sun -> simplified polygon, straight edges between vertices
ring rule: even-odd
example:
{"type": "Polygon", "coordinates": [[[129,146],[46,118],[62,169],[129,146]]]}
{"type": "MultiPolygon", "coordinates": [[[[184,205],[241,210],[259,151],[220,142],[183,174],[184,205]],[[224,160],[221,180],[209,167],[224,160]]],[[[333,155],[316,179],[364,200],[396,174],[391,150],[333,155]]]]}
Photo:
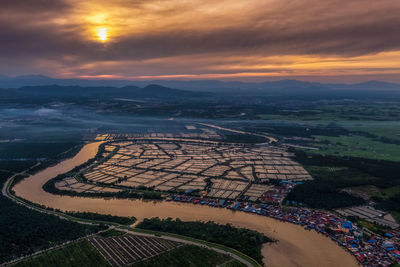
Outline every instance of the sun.
{"type": "Polygon", "coordinates": [[[99,40],[103,42],[107,41],[108,37],[108,29],[104,27],[102,27],[97,29],[97,36],[99,40]]]}

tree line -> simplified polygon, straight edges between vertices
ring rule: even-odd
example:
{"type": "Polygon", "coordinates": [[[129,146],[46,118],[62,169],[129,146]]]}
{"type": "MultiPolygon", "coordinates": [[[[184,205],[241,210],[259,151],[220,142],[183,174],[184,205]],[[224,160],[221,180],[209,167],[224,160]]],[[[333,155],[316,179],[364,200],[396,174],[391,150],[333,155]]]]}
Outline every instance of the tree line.
{"type": "Polygon", "coordinates": [[[170,218],[165,219],[156,218],[146,219],[139,223],[137,227],[143,229],[172,233],[191,237],[223,245],[237,250],[253,258],[262,264],[261,246],[265,243],[274,241],[261,233],[243,228],[238,228],[234,227],[230,224],[223,225],[215,223],[211,221],[207,222],[195,221],[197,222],[184,222],[179,219],[174,220],[170,218]]]}

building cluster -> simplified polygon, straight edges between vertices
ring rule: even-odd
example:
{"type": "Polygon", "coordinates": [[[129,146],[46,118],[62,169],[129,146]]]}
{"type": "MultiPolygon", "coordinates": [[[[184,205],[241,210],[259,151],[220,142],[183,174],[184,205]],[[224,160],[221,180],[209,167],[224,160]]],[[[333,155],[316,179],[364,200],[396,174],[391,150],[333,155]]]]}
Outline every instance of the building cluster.
{"type": "Polygon", "coordinates": [[[271,217],[282,221],[300,225],[308,230],[314,230],[321,234],[328,236],[355,256],[360,263],[366,266],[389,266],[395,262],[400,262],[399,230],[393,230],[382,236],[373,235],[367,230],[361,229],[344,218],[350,215],[357,215],[361,218],[382,219],[378,211],[364,207],[355,207],[338,211],[339,215],[326,211],[312,210],[302,207],[302,203],[287,202],[283,207],[281,203],[294,186],[312,178],[302,166],[291,159],[292,155],[283,148],[275,146],[252,146],[240,144],[228,144],[215,141],[195,139],[184,139],[173,136],[151,134],[130,140],[121,140],[112,136],[103,136],[108,140],[114,140],[106,144],[103,154],[103,160],[95,162],[81,173],[85,179],[78,181],[73,177],[68,177],[57,183],[56,188],[81,192],[117,192],[121,190],[148,189],[164,192],[169,195],[167,200],[228,209],[271,217]]]}
{"type": "Polygon", "coordinates": [[[254,203],[241,201],[219,200],[210,198],[194,197],[186,195],[169,195],[166,201],[172,201],[202,205],[206,205],[212,207],[223,208],[260,215],[261,216],[267,216],[281,221],[299,225],[303,227],[307,230],[314,230],[321,234],[328,236],[353,255],[363,266],[390,266],[394,263],[400,263],[400,229],[391,230],[383,236],[373,235],[342,217],[326,211],[314,210],[302,207],[298,207],[282,206],[278,204],[254,203]]]}

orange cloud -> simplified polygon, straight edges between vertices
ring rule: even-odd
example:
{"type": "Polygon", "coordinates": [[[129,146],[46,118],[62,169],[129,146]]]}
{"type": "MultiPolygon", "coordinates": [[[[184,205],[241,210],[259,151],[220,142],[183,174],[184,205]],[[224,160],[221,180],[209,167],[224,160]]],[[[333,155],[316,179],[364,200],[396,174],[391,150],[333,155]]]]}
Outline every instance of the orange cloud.
{"type": "Polygon", "coordinates": [[[400,72],[398,67],[400,46],[400,36],[397,29],[400,24],[400,1],[386,0],[331,0],[327,1],[313,0],[290,1],[286,0],[223,0],[219,1],[203,0],[46,0],[38,1],[28,0],[5,0],[0,2],[0,29],[2,36],[0,43],[0,74],[43,73],[58,76],[66,76],[154,78],[229,78],[312,77],[345,77],[350,80],[352,75],[358,78],[381,77],[399,81],[400,72]]]}

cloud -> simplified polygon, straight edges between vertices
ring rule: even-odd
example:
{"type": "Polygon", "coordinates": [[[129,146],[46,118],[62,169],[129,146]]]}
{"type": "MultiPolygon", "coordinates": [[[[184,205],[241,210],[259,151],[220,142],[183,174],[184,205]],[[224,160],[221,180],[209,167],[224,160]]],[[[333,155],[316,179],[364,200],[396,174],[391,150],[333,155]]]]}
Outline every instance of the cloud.
{"type": "MultiPolygon", "coordinates": [[[[178,60],[186,57],[205,58],[198,65],[186,68],[190,73],[212,72],[229,58],[263,58],[275,56],[307,56],[351,58],[400,50],[400,37],[398,33],[400,22],[400,1],[384,0],[325,0],[249,0],[245,1],[177,0],[132,0],[128,1],[82,0],[2,0],[0,4],[0,61],[5,62],[22,61],[34,69],[43,67],[43,61],[71,70],[90,65],[94,68],[90,72],[96,72],[96,63],[103,65],[110,61],[116,70],[118,66],[136,65],[132,73],[141,73],[151,74],[149,60],[170,59],[178,60]],[[97,27],[107,27],[109,34],[108,42],[102,43],[96,39],[96,31],[97,27]]],[[[164,73],[170,73],[175,71],[165,66],[164,73]]],[[[180,66],[179,62],[170,62],[170,66],[180,66]]],[[[251,70],[251,62],[245,61],[245,65],[251,70]]],[[[180,69],[176,69],[174,74],[181,74],[180,69]]],[[[0,65],[0,72],[6,67],[0,65]]],[[[224,72],[232,72],[228,67],[224,72]]],[[[157,69],[157,75],[163,70],[157,69]]]]}
{"type": "Polygon", "coordinates": [[[20,12],[24,13],[35,12],[40,12],[59,11],[71,7],[69,3],[65,0],[17,0],[19,1],[11,0],[2,0],[0,4],[2,12],[20,12]]]}

